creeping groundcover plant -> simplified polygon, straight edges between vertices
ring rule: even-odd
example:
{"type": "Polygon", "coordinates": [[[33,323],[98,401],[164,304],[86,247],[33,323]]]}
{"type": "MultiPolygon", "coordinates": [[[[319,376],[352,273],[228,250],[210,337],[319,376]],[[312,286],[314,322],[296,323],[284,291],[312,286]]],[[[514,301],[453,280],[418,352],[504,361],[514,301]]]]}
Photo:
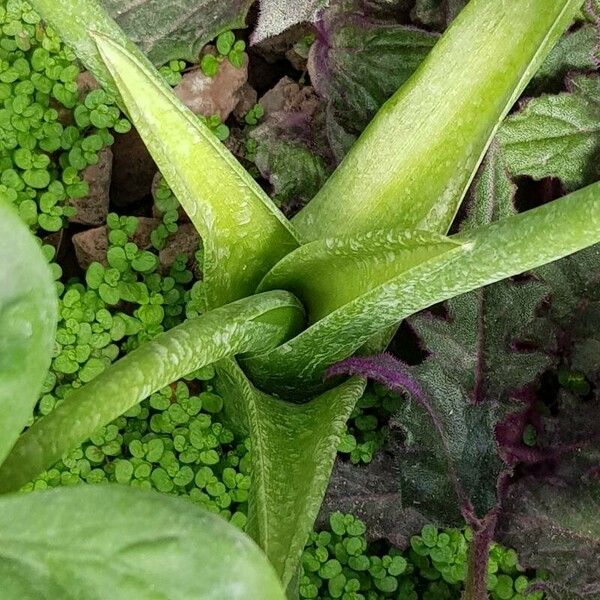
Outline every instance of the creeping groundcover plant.
{"type": "MultiPolygon", "coordinates": [[[[0,209],[0,592],[2,598],[270,599],[317,597],[316,575],[329,581],[327,599],[415,598],[394,583],[407,564],[397,553],[361,567],[359,539],[363,532],[352,517],[330,519],[335,538],[311,535],[348,422],[370,378],[404,398],[392,422],[401,435],[395,448],[403,503],[440,527],[468,527],[469,551],[463,576],[447,567],[449,582],[464,581],[464,599],[507,598],[600,598],[600,506],[597,396],[584,412],[566,395],[540,422],[531,386],[549,364],[547,331],[562,329],[556,338],[564,347],[576,332],[568,323],[568,312],[596,306],[593,292],[549,307],[545,285],[568,297],[569,278],[579,267],[589,292],[598,277],[577,262],[549,264],[583,250],[592,265],[600,238],[600,182],[584,186],[571,171],[564,197],[520,199],[530,209],[517,212],[509,170],[539,178],[557,154],[551,145],[538,147],[538,172],[528,165],[525,138],[544,126],[543,115],[569,120],[565,106],[540,97],[515,116],[506,117],[574,20],[597,14],[599,6],[579,0],[478,0],[442,3],[463,8],[442,35],[427,34],[423,61],[378,111],[313,199],[289,220],[218,138],[223,126],[196,117],[173,92],[168,79],[177,79],[184,66],[175,63],[160,72],[112,18],[117,1],[33,0],[25,18],[41,37],[48,26],[64,46],[57,59],[36,50],[40,76],[29,86],[15,81],[30,68],[26,61],[0,72],[0,128],[15,127],[14,144],[6,135],[2,182],[0,209]],[[44,252],[28,229],[35,228],[38,204],[48,231],[60,229],[63,195],[85,196],[78,174],[111,139],[107,127],[126,132],[132,123],[202,241],[202,292],[198,314],[143,341],[109,367],[88,374],[41,418],[31,420],[55,353],[57,314],[56,285],[44,252]],[[245,533],[190,502],[154,492],[109,485],[65,487],[28,494],[17,493],[96,433],[139,405],[184,378],[207,367],[214,370],[214,393],[204,398],[233,430],[249,437],[251,477],[245,533]],[[102,86],[74,115],[99,132],[79,142],[47,127],[36,137],[22,124],[38,110],[23,99],[35,96],[38,108],[52,90],[72,108],[72,73],[67,64],[71,51],[102,86]],[[524,575],[514,590],[489,551],[500,535],[543,573],[533,586],[524,575]],[[428,355],[419,365],[410,367],[383,351],[406,319],[428,355]],[[62,147],[70,157],[58,162],[66,187],[50,183],[39,143],[51,154],[62,147]],[[340,562],[372,575],[382,596],[360,591],[360,579],[349,579],[340,562]],[[569,436],[558,424],[563,411],[570,415],[569,436]],[[45,93],[43,68],[57,76],[45,93]],[[448,300],[439,311],[413,315],[448,300]],[[536,109],[539,120],[521,121],[536,109]],[[536,268],[536,276],[515,277],[536,268]]],[[[109,236],[109,264],[117,271],[152,272],[152,258],[131,247],[117,217],[109,236]]],[[[443,563],[465,539],[429,526],[412,543],[416,561],[443,563]]],[[[331,2],[324,15],[301,1],[303,18],[316,14],[318,39],[304,39],[313,65],[329,61],[327,27],[351,2],[331,2]]],[[[224,61],[243,65],[244,45],[227,33],[203,66],[213,77],[224,61]]],[[[589,113],[598,114],[599,78],[574,77],[571,85],[589,113]]],[[[29,51],[26,28],[4,27],[17,40],[0,44],[2,62],[29,51]]],[[[565,390],[593,397],[589,378],[567,369],[558,376],[565,390]]],[[[164,492],[178,476],[182,487],[213,472],[171,471],[160,463],[164,492]]],[[[598,361],[596,338],[586,344],[586,363],[598,361]]],[[[95,285],[110,305],[110,277],[95,285]]],[[[70,308],[84,292],[74,289],[61,305],[70,308]]],[[[418,14],[434,11],[436,2],[416,2],[418,14]]],[[[256,106],[245,117],[249,125],[262,117],[256,106]]],[[[115,478],[132,479],[130,462],[115,478]]],[[[242,482],[230,468],[231,489],[242,482]]],[[[151,451],[129,444],[132,455],[151,451]]],[[[183,446],[191,429],[173,442],[183,446]]],[[[263,2],[261,20],[274,2],[263,2]]],[[[590,313],[586,327],[599,324],[590,313]]],[[[201,458],[210,465],[215,450],[201,458]]]]}

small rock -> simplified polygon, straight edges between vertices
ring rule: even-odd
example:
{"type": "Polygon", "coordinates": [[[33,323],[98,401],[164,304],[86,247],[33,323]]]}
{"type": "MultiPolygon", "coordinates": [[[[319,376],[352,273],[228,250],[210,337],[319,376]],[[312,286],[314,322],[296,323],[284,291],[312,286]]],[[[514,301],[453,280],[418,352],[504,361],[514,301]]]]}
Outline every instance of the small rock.
{"type": "Polygon", "coordinates": [[[113,174],[110,192],[111,199],[119,207],[129,206],[138,202],[151,193],[152,181],[158,168],[136,130],[132,129],[128,133],[115,135],[115,143],[112,148],[113,152],[113,174]]]}
{"type": "Polygon", "coordinates": [[[100,88],[100,84],[98,82],[91,73],[87,71],[82,71],[77,78],[77,85],[80,97],[81,98],[85,97],[88,93],[92,91],[100,88]]]}
{"type": "Polygon", "coordinates": [[[233,112],[234,116],[239,122],[243,122],[246,115],[256,104],[258,100],[258,95],[255,89],[250,84],[246,83],[242,88],[240,94],[240,99],[233,112]]]}
{"type": "Polygon", "coordinates": [[[305,36],[314,32],[315,30],[313,25],[309,23],[300,23],[290,27],[280,34],[270,37],[252,45],[252,49],[266,60],[272,63],[276,62],[281,59],[281,56],[285,54],[290,50],[305,36]]]}
{"type": "MultiPolygon", "coordinates": [[[[73,235],[72,239],[78,263],[82,269],[86,270],[92,262],[99,262],[107,266],[106,255],[108,247],[107,227],[104,225],[73,235]]],[[[140,249],[147,249],[151,246],[150,235],[153,230],[160,224],[160,220],[143,217],[138,218],[139,224],[137,230],[132,239],[133,242],[137,244],[140,249]]]]}
{"type": "Polygon", "coordinates": [[[242,162],[246,159],[246,148],[247,136],[241,128],[237,127],[232,127],[230,130],[230,135],[224,142],[224,144],[235,157],[242,162]]]}
{"type": "Polygon", "coordinates": [[[263,95],[259,101],[264,110],[265,115],[265,119],[271,115],[280,112],[303,112],[307,114],[314,114],[319,105],[319,99],[312,86],[300,86],[297,82],[286,76],[281,79],[274,87],[263,95]]]}
{"type": "Polygon", "coordinates": [[[295,48],[292,48],[286,52],[285,55],[287,59],[291,64],[293,68],[300,72],[305,72],[307,69],[307,58],[298,53],[295,48]]]}
{"type": "Polygon", "coordinates": [[[89,185],[89,195],[83,198],[71,199],[70,204],[76,208],[76,214],[70,218],[70,222],[88,225],[100,225],[105,222],[109,209],[109,195],[112,173],[113,155],[111,149],[107,147],[99,153],[99,160],[97,164],[88,166],[83,173],[83,178],[89,185]]]}
{"type": "Polygon", "coordinates": [[[199,236],[193,224],[189,223],[180,224],[177,231],[167,239],[166,247],[159,252],[159,262],[163,268],[168,269],[175,261],[178,255],[183,254],[191,259],[199,246],[200,240],[199,236]]]}
{"type": "Polygon", "coordinates": [[[248,62],[247,57],[244,66],[240,68],[234,66],[226,59],[220,64],[218,73],[212,78],[208,77],[198,68],[184,74],[182,80],[174,89],[176,95],[196,114],[208,117],[218,115],[224,123],[242,98],[242,92],[248,77],[248,62]]]}

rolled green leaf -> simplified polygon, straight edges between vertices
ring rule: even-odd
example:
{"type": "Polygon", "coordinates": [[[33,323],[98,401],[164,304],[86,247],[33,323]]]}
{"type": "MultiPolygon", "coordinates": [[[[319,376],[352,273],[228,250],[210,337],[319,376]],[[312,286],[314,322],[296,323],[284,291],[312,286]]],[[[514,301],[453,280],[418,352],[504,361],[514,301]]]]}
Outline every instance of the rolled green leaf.
{"type": "Polygon", "coordinates": [[[188,501],[151,492],[113,485],[101,486],[84,485],[22,495],[10,495],[0,498],[0,576],[3,600],[41,600],[109,598],[113,600],[156,600],[160,599],[237,600],[256,598],[263,600],[284,600],[284,594],[273,569],[258,548],[248,537],[221,518],[206,511],[188,501]]]}
{"type": "Polygon", "coordinates": [[[247,531],[266,553],[286,588],[290,585],[298,569],[302,552],[312,529],[326,491],[341,436],[345,430],[345,425],[365,387],[364,379],[354,378],[303,405],[292,404],[260,392],[251,384],[233,359],[219,363],[217,385],[219,393],[223,396],[227,413],[238,418],[243,415],[251,435],[253,478],[249,501],[249,517],[247,531]]]}
{"type": "Polygon", "coordinates": [[[271,289],[286,289],[298,297],[307,311],[309,323],[315,323],[337,309],[420,264],[460,246],[460,243],[442,235],[421,231],[378,231],[356,236],[352,238],[328,239],[305,245],[282,260],[270,271],[259,287],[259,291],[271,289]]]}
{"type": "Polygon", "coordinates": [[[0,201],[0,258],[2,265],[0,272],[0,464],[4,459],[31,417],[50,363],[53,350],[57,315],[57,299],[55,286],[47,263],[38,244],[10,205],[4,201],[0,201]]]}
{"type": "Polygon", "coordinates": [[[382,108],[343,162],[319,193],[292,221],[304,241],[387,228],[422,229],[446,233],[497,128],[541,63],[582,5],[583,0],[471,0],[433,49],[414,75],[382,108]]]}
{"type": "Polygon", "coordinates": [[[15,491],[51,465],[72,448],[89,438],[98,428],[107,424],[156,391],[198,369],[233,355],[246,352],[262,352],[283,342],[300,329],[303,322],[303,309],[297,300],[288,292],[270,292],[236,302],[187,321],[138,348],[108,368],[88,384],[76,390],[49,414],[39,420],[21,436],[0,469],[0,493],[15,491]]]}
{"type": "MultiPolygon", "coordinates": [[[[328,366],[351,355],[374,334],[433,304],[559,259],[600,241],[600,182],[549,204],[449,238],[460,245],[395,276],[392,269],[390,279],[335,310],[286,343],[260,356],[244,360],[241,364],[258,386],[279,394],[298,398],[322,389],[322,374],[328,366]]],[[[326,280],[330,277],[337,286],[330,293],[345,296],[354,283],[336,280],[333,271],[339,269],[334,252],[323,252],[328,246],[335,249],[339,242],[325,240],[313,243],[293,253],[274,269],[273,285],[287,287],[287,280],[301,296],[308,295],[316,267],[304,257],[312,251],[323,258],[317,272],[326,280]]],[[[270,274],[261,285],[264,290],[270,288],[270,274]]],[[[346,259],[352,262],[359,260],[362,249],[357,247],[357,257],[346,259]]],[[[383,245],[382,262],[386,251],[383,245]]]]}
{"type": "Polygon", "coordinates": [[[33,0],[32,5],[59,33],[65,42],[73,47],[78,56],[105,88],[116,96],[136,127],[165,178],[203,239],[205,251],[204,277],[208,307],[213,308],[252,294],[264,274],[281,258],[299,245],[290,224],[255,181],[214,135],[175,95],[143,53],[132,43],[96,0],[33,0]]]}

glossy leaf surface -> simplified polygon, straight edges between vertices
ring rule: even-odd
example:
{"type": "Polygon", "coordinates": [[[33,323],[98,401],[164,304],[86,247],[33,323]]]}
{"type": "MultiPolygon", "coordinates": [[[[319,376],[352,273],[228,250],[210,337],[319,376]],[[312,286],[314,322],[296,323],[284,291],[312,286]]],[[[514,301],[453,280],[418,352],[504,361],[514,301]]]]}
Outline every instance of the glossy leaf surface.
{"type": "Polygon", "coordinates": [[[284,600],[284,594],[273,570],[261,552],[249,538],[222,519],[185,500],[119,486],[81,486],[0,498],[0,576],[3,600],[99,599],[109,597],[114,600],[171,600],[192,599],[212,600],[260,598],[266,600],[284,600]]]}
{"type": "Polygon", "coordinates": [[[15,491],[58,460],[62,455],[91,436],[98,428],[109,423],[148,396],[172,382],[202,367],[236,354],[250,351],[259,352],[281,343],[301,327],[303,319],[303,310],[295,298],[286,292],[276,292],[253,296],[189,320],[136,349],[104,371],[88,384],[78,389],[48,415],[38,421],[22,435],[5,462],[0,468],[0,492],[15,491]]]}
{"type": "Polygon", "coordinates": [[[2,265],[0,272],[0,464],[3,461],[31,416],[49,366],[53,349],[56,324],[57,304],[56,291],[47,262],[34,238],[10,205],[0,200],[0,258],[2,265]]]}
{"type": "Polygon", "coordinates": [[[314,323],[362,295],[426,261],[459,247],[460,243],[444,236],[421,231],[399,232],[378,231],[348,238],[328,239],[305,245],[279,262],[268,274],[258,290],[286,289],[298,296],[308,312],[309,322],[314,323]]]}
{"type": "Polygon", "coordinates": [[[582,0],[471,0],[433,49],[414,75],[383,107],[337,170],[320,192],[293,220],[303,240],[313,240],[334,235],[340,236],[384,228],[424,229],[445,233],[449,227],[496,129],[552,47],[582,5],[582,0]]]}
{"type": "Polygon", "coordinates": [[[247,530],[266,553],[285,586],[289,586],[297,571],[301,555],[321,505],[329,480],[341,436],[345,430],[345,424],[364,389],[364,380],[354,378],[339,386],[304,404],[291,404],[256,390],[233,359],[220,363],[218,385],[219,393],[224,397],[227,411],[235,417],[244,416],[252,441],[253,481],[249,503],[249,521],[247,530]]]}
{"type": "MultiPolygon", "coordinates": [[[[315,323],[296,337],[271,351],[242,363],[257,383],[265,389],[277,390],[283,394],[293,394],[300,390],[305,394],[320,389],[323,371],[330,365],[351,355],[374,334],[431,305],[556,260],[600,241],[600,184],[594,184],[561,199],[481,228],[451,237],[461,245],[426,261],[359,296],[315,323]]],[[[299,260],[296,266],[292,254],[288,259],[287,278],[297,283],[309,281],[310,273],[304,271],[304,261],[299,260]]],[[[323,242],[311,244],[320,254],[323,242]]],[[[278,285],[285,285],[284,278],[278,277],[278,285]]],[[[343,295],[346,283],[337,291],[343,295]]],[[[303,248],[299,252],[302,257],[307,249],[303,248]]]]}

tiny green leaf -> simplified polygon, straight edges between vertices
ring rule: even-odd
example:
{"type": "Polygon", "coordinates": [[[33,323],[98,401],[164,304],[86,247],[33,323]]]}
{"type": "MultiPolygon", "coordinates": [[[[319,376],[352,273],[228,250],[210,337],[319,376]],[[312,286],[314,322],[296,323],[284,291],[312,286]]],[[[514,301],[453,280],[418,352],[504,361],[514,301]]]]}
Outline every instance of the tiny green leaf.
{"type": "Polygon", "coordinates": [[[56,323],[57,303],[55,287],[51,273],[41,249],[12,207],[0,199],[0,257],[2,261],[0,272],[0,398],[0,464],[4,460],[26,423],[30,419],[50,363],[53,348],[56,323]]]}
{"type": "Polygon", "coordinates": [[[203,510],[188,501],[120,486],[79,486],[23,495],[0,497],[0,573],[3,600],[37,600],[109,598],[116,600],[176,600],[180,599],[223,600],[244,600],[250,597],[266,600],[284,600],[284,595],[275,573],[261,552],[249,538],[222,519],[203,510]]]}

